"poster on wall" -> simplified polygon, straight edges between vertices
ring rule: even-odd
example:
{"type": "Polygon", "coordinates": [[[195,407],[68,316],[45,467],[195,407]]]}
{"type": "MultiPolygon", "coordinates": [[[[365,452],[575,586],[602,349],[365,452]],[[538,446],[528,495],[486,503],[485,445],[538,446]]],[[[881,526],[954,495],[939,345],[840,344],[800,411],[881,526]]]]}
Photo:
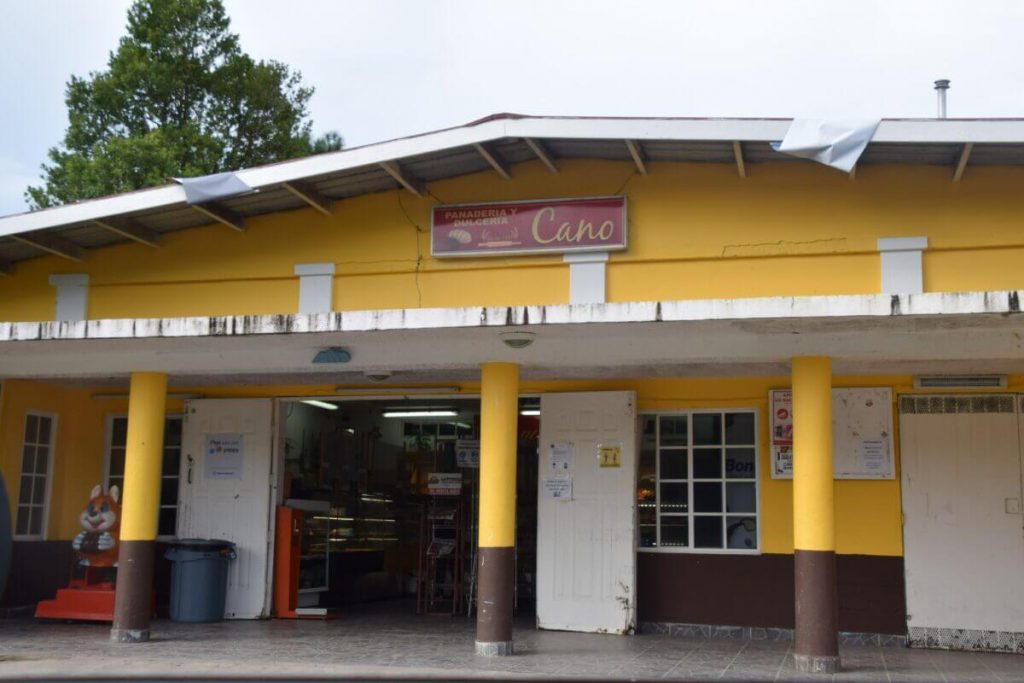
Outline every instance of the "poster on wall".
{"type": "Polygon", "coordinates": [[[572,466],[572,455],[573,447],[571,443],[558,443],[550,445],[549,454],[549,470],[553,472],[568,472],[572,466]]]}
{"type": "Polygon", "coordinates": [[[458,467],[467,468],[479,468],[480,464],[480,441],[477,439],[458,439],[456,442],[456,462],[458,467]]]}
{"type": "Polygon", "coordinates": [[[542,478],[542,486],[544,498],[559,501],[569,501],[572,497],[572,476],[546,476],[542,478]]]}
{"type": "MultiPolygon", "coordinates": [[[[894,479],[895,473],[892,440],[892,394],[890,388],[833,388],[832,394],[833,471],[835,479],[894,479]]],[[[778,479],[790,479],[793,474],[793,422],[792,391],[787,389],[769,391],[769,405],[771,409],[771,477],[778,479]]]]}
{"type": "Polygon", "coordinates": [[[244,450],[243,449],[243,436],[239,434],[206,434],[205,441],[204,474],[206,479],[242,479],[244,450]]]}
{"type": "Polygon", "coordinates": [[[461,495],[462,489],[462,473],[429,473],[427,476],[427,487],[429,495],[438,496],[457,496],[461,495]]]}

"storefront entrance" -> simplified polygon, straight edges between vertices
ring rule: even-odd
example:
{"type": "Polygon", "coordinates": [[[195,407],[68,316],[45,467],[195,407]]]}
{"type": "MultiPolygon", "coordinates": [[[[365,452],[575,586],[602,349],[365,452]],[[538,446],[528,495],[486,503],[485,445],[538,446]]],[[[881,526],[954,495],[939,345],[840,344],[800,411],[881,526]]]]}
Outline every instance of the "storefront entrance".
{"type": "Polygon", "coordinates": [[[901,396],[900,401],[901,457],[908,624],[909,637],[913,644],[971,649],[1015,649],[1009,641],[1024,647],[1024,538],[1022,531],[1021,455],[1024,397],[1007,395],[901,396]]]}

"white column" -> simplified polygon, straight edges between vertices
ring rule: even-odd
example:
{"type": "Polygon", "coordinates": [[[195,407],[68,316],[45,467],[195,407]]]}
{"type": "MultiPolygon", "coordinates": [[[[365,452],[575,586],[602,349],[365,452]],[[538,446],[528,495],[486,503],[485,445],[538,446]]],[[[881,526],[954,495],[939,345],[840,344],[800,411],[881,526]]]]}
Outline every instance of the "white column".
{"type": "Polygon", "coordinates": [[[927,237],[906,237],[902,238],[881,238],[876,241],[881,260],[881,294],[918,294],[924,291],[923,282],[922,251],[928,247],[927,237]]]}
{"type": "Polygon", "coordinates": [[[582,253],[564,254],[563,261],[569,264],[570,272],[570,281],[569,304],[579,304],[606,303],[606,267],[609,256],[607,252],[594,252],[592,253],[582,253]]]}
{"type": "Polygon", "coordinates": [[[89,274],[57,274],[49,276],[49,284],[56,288],[55,307],[55,321],[79,321],[87,319],[87,306],[89,282],[89,274]]]}
{"type": "Polygon", "coordinates": [[[326,313],[332,311],[333,301],[333,278],[335,271],[335,263],[311,263],[309,264],[297,264],[294,269],[295,275],[300,277],[300,286],[298,312],[302,314],[319,313],[326,313]]]}

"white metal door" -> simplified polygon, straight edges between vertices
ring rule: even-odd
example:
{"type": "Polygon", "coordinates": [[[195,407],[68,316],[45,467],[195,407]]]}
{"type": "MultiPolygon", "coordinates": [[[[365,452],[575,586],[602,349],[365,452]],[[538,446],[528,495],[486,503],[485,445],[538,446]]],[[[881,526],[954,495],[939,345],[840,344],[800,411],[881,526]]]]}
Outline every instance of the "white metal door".
{"type": "Polygon", "coordinates": [[[1024,629],[1024,536],[1021,513],[1021,431],[1017,396],[904,396],[900,401],[901,465],[908,625],[912,627],[1020,632],[1024,629]]]}
{"type": "Polygon", "coordinates": [[[209,399],[189,401],[186,406],[183,428],[183,448],[178,538],[208,538],[229,540],[236,544],[237,558],[230,563],[225,617],[240,619],[258,618],[267,615],[269,541],[271,537],[273,468],[272,463],[273,403],[271,399],[209,399]],[[221,443],[240,444],[240,457],[228,459],[207,452],[221,443]]]}
{"type": "Polygon", "coordinates": [[[538,512],[537,585],[537,623],[540,628],[588,632],[631,633],[635,626],[635,447],[636,413],[634,392],[595,392],[587,393],[544,394],[541,399],[541,419],[538,512]],[[571,497],[567,500],[553,498],[554,491],[564,491],[564,477],[571,477],[571,497]],[[618,448],[618,466],[600,466],[600,449],[605,446],[606,465],[618,448]]]}

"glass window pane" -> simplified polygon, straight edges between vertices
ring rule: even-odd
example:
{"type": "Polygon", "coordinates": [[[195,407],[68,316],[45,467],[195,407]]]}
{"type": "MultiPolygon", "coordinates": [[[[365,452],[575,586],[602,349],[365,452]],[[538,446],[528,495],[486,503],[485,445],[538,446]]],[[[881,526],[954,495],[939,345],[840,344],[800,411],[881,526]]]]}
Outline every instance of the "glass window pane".
{"type": "Polygon", "coordinates": [[[731,549],[748,549],[753,550],[757,548],[757,525],[756,518],[752,517],[726,517],[727,547],[731,549]]]}
{"type": "Polygon", "coordinates": [[[665,446],[684,446],[688,445],[687,437],[688,427],[688,416],[660,416],[660,445],[665,446]]]}
{"type": "Polygon", "coordinates": [[[726,444],[745,445],[753,445],[755,442],[755,434],[754,413],[744,412],[742,413],[727,413],[725,416],[725,428],[726,444]]]}
{"type": "Polygon", "coordinates": [[[33,486],[33,504],[43,504],[45,501],[45,496],[46,478],[41,476],[34,477],[33,486]]]}
{"type": "Polygon", "coordinates": [[[180,471],[180,450],[177,448],[165,448],[164,451],[162,465],[162,475],[178,475],[180,471]]]}
{"type": "Polygon", "coordinates": [[[38,416],[30,414],[26,416],[24,443],[36,443],[38,435],[38,416]]]}
{"type": "Polygon", "coordinates": [[[661,516],[661,547],[689,547],[689,521],[687,516],[661,516]]]}
{"type": "Polygon", "coordinates": [[[717,482],[712,483],[694,483],[694,508],[695,512],[722,512],[722,484],[717,482]]]}
{"type": "Polygon", "coordinates": [[[127,437],[127,417],[115,417],[112,422],[112,434],[111,436],[112,446],[117,447],[123,447],[126,445],[127,437]]]}
{"type": "Polygon", "coordinates": [[[24,445],[23,450],[22,473],[33,473],[35,470],[35,457],[36,447],[32,445],[24,445]]]}
{"type": "Polygon", "coordinates": [[[721,415],[716,413],[714,414],[693,414],[694,445],[721,445],[722,441],[722,434],[721,415]]]}
{"type": "Polygon", "coordinates": [[[655,505],[656,495],[656,478],[655,473],[651,472],[638,476],[637,491],[637,497],[638,503],[649,502],[655,505]]]}
{"type": "Polygon", "coordinates": [[[755,478],[756,470],[755,464],[756,454],[755,449],[751,448],[730,448],[726,450],[726,461],[725,466],[726,478],[735,479],[751,479],[755,478]]]}
{"type": "Polygon", "coordinates": [[[440,436],[455,436],[455,425],[448,423],[444,423],[439,425],[439,432],[438,432],[440,436]]]}
{"type": "Polygon", "coordinates": [[[22,475],[19,490],[19,505],[26,505],[32,502],[33,481],[34,477],[29,474],[27,475],[22,475]]]}
{"type": "Polygon", "coordinates": [[[33,507],[31,511],[31,515],[29,523],[29,529],[28,533],[31,535],[42,535],[42,508],[33,507]]]}
{"type": "Polygon", "coordinates": [[[16,535],[24,535],[28,533],[31,508],[27,506],[18,506],[15,530],[16,535]]]}
{"type": "MultiPolygon", "coordinates": [[[[642,416],[641,421],[641,438],[640,451],[638,455],[638,480],[642,489],[647,484],[653,500],[653,480],[656,474],[656,447],[654,429],[655,419],[650,416],[642,416]]],[[[645,500],[638,492],[638,500],[645,500]]]]}
{"type": "Polygon", "coordinates": [[[158,535],[165,536],[173,536],[176,532],[176,508],[161,508],[159,512],[158,529],[158,535]]]}
{"type": "Polygon", "coordinates": [[[727,512],[756,512],[756,495],[754,483],[733,483],[731,482],[726,484],[726,490],[727,512]]]}
{"type": "Polygon", "coordinates": [[[35,470],[37,474],[45,475],[47,473],[49,464],[49,447],[37,447],[36,453],[35,470]]]}
{"type": "Polygon", "coordinates": [[[176,505],[178,494],[178,477],[172,478],[164,478],[161,482],[161,488],[160,505],[176,505]]]}
{"type": "Polygon", "coordinates": [[[685,483],[662,483],[660,495],[660,511],[679,513],[689,511],[688,500],[688,485],[685,483]]]}
{"type": "Polygon", "coordinates": [[[638,515],[639,543],[640,547],[656,547],[656,506],[654,502],[638,504],[638,515]]]}
{"type": "Polygon", "coordinates": [[[721,449],[694,449],[694,479],[722,478],[722,464],[721,449]]]}
{"type": "Polygon", "coordinates": [[[181,446],[182,422],[182,418],[167,418],[165,426],[164,446],[181,446]]]}
{"type": "Polygon", "coordinates": [[[660,451],[660,475],[661,479],[688,479],[688,474],[687,451],[683,449],[677,450],[671,449],[660,451]]]}
{"type": "Polygon", "coordinates": [[[722,548],[723,544],[722,533],[722,518],[719,516],[698,516],[694,518],[694,530],[695,534],[694,547],[699,548],[722,548]]]}
{"type": "Polygon", "coordinates": [[[642,526],[639,527],[638,542],[640,548],[650,548],[657,547],[656,534],[656,526],[642,526]]]}
{"type": "Polygon", "coordinates": [[[48,417],[39,417],[39,431],[37,444],[49,444],[50,442],[52,427],[52,418],[48,417]]]}
{"type": "Polygon", "coordinates": [[[125,450],[121,447],[111,449],[109,471],[110,476],[123,476],[125,463],[125,450]]]}

